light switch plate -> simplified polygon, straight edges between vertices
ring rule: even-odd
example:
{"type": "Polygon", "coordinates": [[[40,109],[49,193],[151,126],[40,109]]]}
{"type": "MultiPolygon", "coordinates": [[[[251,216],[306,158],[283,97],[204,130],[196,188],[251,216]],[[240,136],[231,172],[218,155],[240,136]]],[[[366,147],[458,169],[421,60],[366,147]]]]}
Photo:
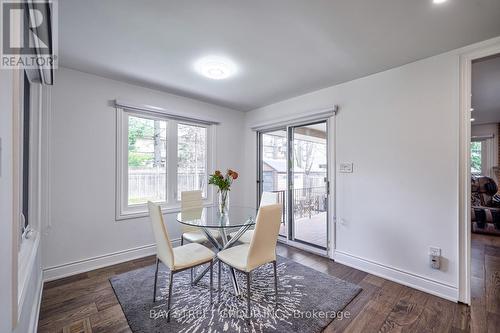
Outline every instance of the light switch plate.
{"type": "Polygon", "coordinates": [[[433,256],[441,256],[441,249],[437,247],[430,247],[429,250],[429,254],[433,256]]]}
{"type": "Polygon", "coordinates": [[[353,173],[353,163],[349,162],[344,162],[340,163],[340,169],[339,167],[341,173],[353,173]]]}

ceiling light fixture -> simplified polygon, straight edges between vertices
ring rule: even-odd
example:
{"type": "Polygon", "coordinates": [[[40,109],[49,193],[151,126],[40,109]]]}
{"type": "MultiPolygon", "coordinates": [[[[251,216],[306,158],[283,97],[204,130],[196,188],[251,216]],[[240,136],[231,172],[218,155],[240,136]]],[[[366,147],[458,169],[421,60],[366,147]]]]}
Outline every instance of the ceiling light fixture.
{"type": "Polygon", "coordinates": [[[474,108],[470,108],[470,111],[473,112],[474,110],[474,108]]]}
{"type": "Polygon", "coordinates": [[[433,0],[433,3],[436,4],[441,4],[446,2],[448,0],[433,0]]]}
{"type": "Polygon", "coordinates": [[[201,58],[194,63],[194,70],[200,74],[210,79],[219,80],[228,78],[236,73],[237,69],[236,65],[230,60],[226,58],[218,56],[209,56],[201,58]]]}
{"type": "Polygon", "coordinates": [[[471,118],[470,121],[473,122],[475,121],[475,118],[471,118]]]}

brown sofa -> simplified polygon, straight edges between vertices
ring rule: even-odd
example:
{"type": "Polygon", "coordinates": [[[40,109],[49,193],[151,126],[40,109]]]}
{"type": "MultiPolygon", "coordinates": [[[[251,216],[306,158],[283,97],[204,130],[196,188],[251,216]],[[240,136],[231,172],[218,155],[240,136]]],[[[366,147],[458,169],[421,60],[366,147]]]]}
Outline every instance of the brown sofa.
{"type": "Polygon", "coordinates": [[[500,195],[497,195],[498,187],[494,180],[491,178],[483,176],[473,176],[471,180],[471,193],[472,207],[471,211],[472,231],[476,233],[483,233],[500,235],[500,195]]]}

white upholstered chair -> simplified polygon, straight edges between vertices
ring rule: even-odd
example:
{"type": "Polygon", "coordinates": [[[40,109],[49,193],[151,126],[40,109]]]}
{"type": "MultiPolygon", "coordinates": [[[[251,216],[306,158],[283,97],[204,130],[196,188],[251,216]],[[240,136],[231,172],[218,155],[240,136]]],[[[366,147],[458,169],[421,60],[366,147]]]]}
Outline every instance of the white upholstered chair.
{"type": "Polygon", "coordinates": [[[256,225],[253,236],[250,243],[236,246],[218,252],[217,256],[219,260],[218,289],[218,298],[220,302],[221,282],[221,262],[230,266],[246,274],[247,280],[247,315],[250,316],[251,280],[251,274],[253,270],[261,266],[269,263],[273,263],[274,273],[275,301],[277,305],[277,281],[276,258],[276,245],[281,222],[282,204],[273,204],[260,207],[256,219],[256,225]]]}
{"type": "MultiPolygon", "coordinates": [[[[261,207],[278,203],[278,193],[270,192],[263,192],[261,198],[259,208],[261,207]]],[[[239,242],[246,243],[250,243],[254,233],[254,230],[247,230],[238,240],[239,242]]],[[[236,232],[230,234],[230,237],[234,237],[236,234],[236,232]]]]}
{"type": "Polygon", "coordinates": [[[213,274],[213,260],[215,256],[214,252],[201,244],[193,243],[174,248],[172,247],[165,223],[164,222],[160,206],[151,202],[147,202],[157,248],[157,255],[155,275],[154,286],[154,293],[153,302],[156,302],[156,296],[158,268],[160,261],[170,269],[169,288],[167,306],[167,321],[170,321],[170,308],[172,296],[173,278],[174,274],[206,263],[210,263],[210,304],[212,304],[213,274]]]}
{"type": "MultiPolygon", "coordinates": [[[[196,190],[194,191],[185,191],[181,192],[181,209],[184,213],[184,211],[195,212],[199,209],[201,210],[203,206],[202,199],[202,190],[196,190]]],[[[185,240],[192,243],[203,243],[208,241],[206,235],[199,228],[182,225],[181,245],[183,245],[185,240]]],[[[217,238],[221,235],[215,232],[211,232],[214,237],[217,238]]]]}

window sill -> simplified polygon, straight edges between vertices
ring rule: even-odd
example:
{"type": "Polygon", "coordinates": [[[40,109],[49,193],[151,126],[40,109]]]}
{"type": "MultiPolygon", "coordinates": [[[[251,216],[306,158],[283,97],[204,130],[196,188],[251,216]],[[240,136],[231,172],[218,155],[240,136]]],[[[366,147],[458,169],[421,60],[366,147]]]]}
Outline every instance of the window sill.
{"type": "MultiPolygon", "coordinates": [[[[127,220],[148,217],[149,215],[149,211],[148,213],[147,208],[145,205],[145,210],[130,212],[124,212],[120,213],[115,216],[115,221],[122,221],[127,220]]],[[[162,212],[164,215],[167,214],[171,214],[178,213],[182,210],[180,206],[176,206],[174,207],[162,207],[162,212]]],[[[212,206],[215,204],[212,202],[204,202],[202,207],[207,207],[212,206]]]]}

